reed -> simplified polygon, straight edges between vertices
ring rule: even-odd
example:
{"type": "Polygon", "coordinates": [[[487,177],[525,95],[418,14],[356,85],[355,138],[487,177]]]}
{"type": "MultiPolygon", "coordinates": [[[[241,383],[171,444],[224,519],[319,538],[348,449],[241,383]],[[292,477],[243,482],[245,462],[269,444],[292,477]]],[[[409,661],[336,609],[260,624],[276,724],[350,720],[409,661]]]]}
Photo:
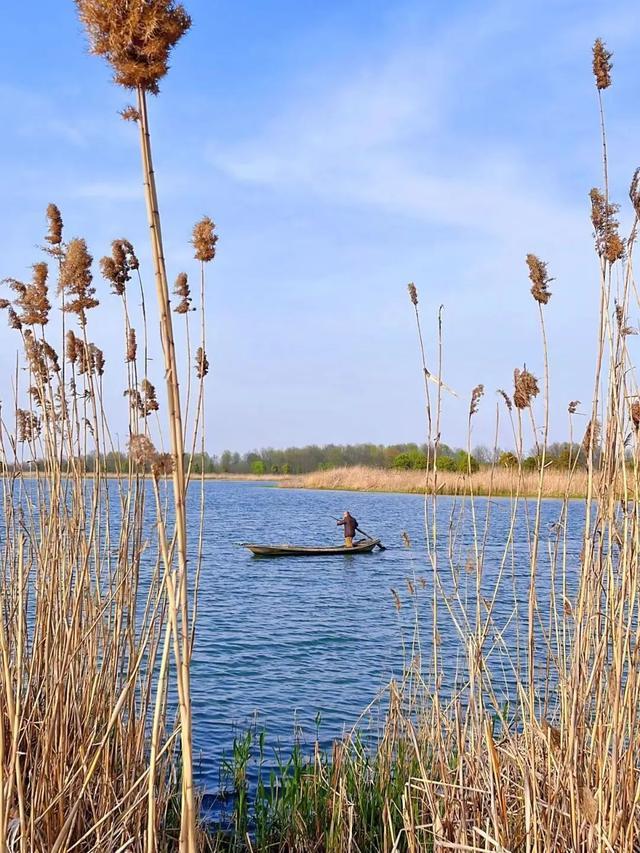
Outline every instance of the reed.
{"type": "MultiPolygon", "coordinates": [[[[185,441],[176,352],[158,198],[153,161],[147,95],[158,93],[160,80],[167,74],[170,52],[190,27],[191,21],[183,6],[170,0],[119,0],[107,4],[100,0],[76,0],[80,17],[87,30],[92,52],[106,59],[113,69],[115,82],[136,94],[136,106],[127,110],[124,117],[138,123],[145,199],[150,233],[165,374],[169,434],[172,461],[173,505],[175,520],[175,542],[161,542],[166,570],[171,569],[171,608],[175,607],[177,612],[172,614],[174,631],[180,631],[180,640],[174,643],[179,705],[182,771],[181,776],[182,791],[180,849],[192,853],[196,848],[197,809],[195,799],[192,754],[192,717],[190,691],[190,664],[192,640],[188,595],[187,566],[187,529],[185,511],[187,476],[185,468],[185,441]],[[177,557],[176,570],[171,567],[174,544],[177,557]]],[[[214,258],[216,238],[211,220],[207,219],[204,229],[197,224],[194,245],[197,260],[208,262],[214,258]]],[[[176,306],[179,313],[189,312],[190,300],[186,276],[181,273],[175,290],[182,301],[176,306]]],[[[153,810],[153,792],[150,784],[148,795],[149,812],[153,810]]],[[[153,850],[152,823],[150,818],[148,848],[153,850]]],[[[200,367],[198,377],[202,383],[205,373],[200,367]]]]}
{"type": "MultiPolygon", "coordinates": [[[[114,241],[112,256],[101,259],[102,274],[122,300],[125,331],[120,380],[124,380],[129,416],[128,467],[107,480],[103,460],[107,451],[115,451],[102,394],[106,363],[102,349],[89,339],[92,313],[99,305],[90,256],[84,239],[63,242],[61,213],[50,204],[46,252],[55,260],[64,323],[50,324],[49,268],[43,261],[35,265],[32,284],[6,279],[12,298],[1,303],[21,341],[23,369],[16,373],[14,423],[2,412],[3,557],[0,702],[4,714],[0,734],[0,760],[7,783],[0,797],[0,832],[12,849],[45,851],[115,849],[159,850],[173,848],[173,786],[191,772],[184,745],[176,751],[176,739],[184,730],[183,714],[176,725],[168,721],[169,655],[173,649],[180,697],[180,665],[184,666],[177,574],[172,565],[177,534],[166,534],[177,514],[168,515],[161,495],[164,481],[175,473],[175,455],[157,452],[148,420],[161,409],[154,385],[148,377],[147,345],[139,363],[127,292],[132,273],[140,268],[129,241],[114,241]],[[157,540],[148,522],[155,512],[157,540]],[[87,477],[87,459],[92,459],[92,475],[87,477]],[[41,462],[30,472],[29,459],[41,462]]],[[[182,828],[180,846],[197,848],[202,840],[194,804],[192,836],[182,828]]],[[[183,804],[179,811],[181,826],[190,813],[183,804]]],[[[145,343],[147,338],[143,298],[141,309],[145,343]]],[[[112,365],[113,379],[119,382],[117,364],[112,365]]],[[[193,443],[202,430],[196,424],[193,443]]]]}
{"type": "MultiPolygon", "coordinates": [[[[323,489],[431,494],[436,488],[439,495],[469,495],[503,497],[536,497],[539,489],[539,473],[497,466],[469,474],[437,470],[437,483],[432,473],[416,470],[394,470],[361,466],[352,466],[313,472],[308,474],[289,476],[278,479],[278,485],[287,488],[323,489]]],[[[558,470],[545,472],[541,498],[577,498],[586,496],[587,484],[587,472],[580,469],[573,471],[558,470]]]]}
{"type": "MultiPolygon", "coordinates": [[[[22,354],[16,371],[14,412],[2,411],[1,429],[3,515],[0,646],[0,764],[5,782],[0,791],[0,836],[13,851],[114,850],[158,850],[172,847],[172,793],[183,759],[175,744],[181,730],[168,719],[169,642],[177,628],[171,592],[172,576],[162,537],[158,540],[149,526],[149,505],[156,508],[158,530],[170,523],[159,496],[174,460],[156,452],[148,420],[161,407],[145,368],[130,351],[108,365],[102,349],[90,338],[94,312],[100,310],[91,256],[83,239],[63,240],[61,213],[50,204],[47,254],[52,258],[64,323],[52,316],[49,264],[36,263],[32,284],[8,280],[11,298],[2,300],[22,354]],[[130,429],[128,467],[109,480],[104,475],[104,455],[114,447],[103,395],[105,376],[109,368],[115,382],[124,382],[130,429]],[[86,476],[87,457],[97,460],[92,478],[86,476]],[[43,462],[29,474],[29,459],[43,462]]],[[[134,249],[120,267],[121,296],[124,301],[134,249]]],[[[115,269],[103,259],[102,270],[113,283],[115,269]]]]}
{"type": "MultiPolygon", "coordinates": [[[[3,507],[0,646],[0,763],[4,782],[0,789],[0,843],[3,849],[25,851],[195,851],[206,846],[194,784],[191,742],[190,665],[195,612],[188,599],[185,503],[188,483],[176,343],[173,333],[146,106],[147,93],[156,93],[172,47],[190,25],[183,7],[169,2],[77,2],[94,51],[110,59],[118,82],[137,91],[138,109],[125,109],[124,117],[139,124],[166,388],[162,396],[152,378],[145,288],[134,248],[127,239],[117,239],[100,262],[101,274],[123,306],[123,359],[110,346],[109,361],[92,336],[102,296],[85,239],[66,239],[60,209],[49,204],[44,251],[48,259],[34,264],[30,283],[6,278],[7,296],[0,301],[20,350],[14,382],[14,412],[1,411],[0,432],[3,507]],[[127,461],[113,477],[106,477],[104,455],[117,452],[103,392],[106,373],[114,384],[122,383],[129,429],[127,461]],[[169,433],[170,453],[161,451],[163,430],[169,433]],[[61,322],[51,307],[57,297],[61,322]]],[[[207,359],[201,339],[199,364],[192,366],[202,402],[207,359]]],[[[203,434],[203,408],[199,401],[190,442],[194,447],[203,434]]],[[[194,307],[202,309],[203,289],[194,307]]]]}

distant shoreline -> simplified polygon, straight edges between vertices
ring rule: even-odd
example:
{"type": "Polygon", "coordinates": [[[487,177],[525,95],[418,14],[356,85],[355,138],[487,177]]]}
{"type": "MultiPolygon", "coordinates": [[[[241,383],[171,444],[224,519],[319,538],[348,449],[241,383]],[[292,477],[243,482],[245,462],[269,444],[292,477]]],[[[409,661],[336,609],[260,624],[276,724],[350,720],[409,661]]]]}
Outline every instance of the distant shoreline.
{"type": "MultiPolygon", "coordinates": [[[[402,471],[362,466],[352,466],[293,475],[277,474],[263,474],[208,473],[203,476],[206,481],[263,483],[282,488],[317,490],[390,493],[423,495],[433,494],[434,474],[416,470],[402,471]]],[[[539,486],[538,472],[520,472],[516,469],[482,469],[470,475],[456,472],[439,471],[437,477],[437,494],[453,496],[473,495],[480,497],[517,497],[537,498],[539,486]]],[[[587,473],[582,470],[573,473],[549,470],[545,473],[541,497],[559,499],[584,499],[587,493],[587,473]]],[[[32,470],[18,473],[4,472],[1,476],[7,479],[12,477],[32,479],[39,475],[32,470]]],[[[101,473],[100,478],[108,480],[127,479],[127,472],[117,473],[101,473]]],[[[190,482],[197,483],[203,475],[193,472],[190,482]]],[[[86,472],[85,479],[95,479],[95,472],[86,472]]],[[[148,473],[140,476],[151,479],[148,473]]]]}
{"type": "MultiPolygon", "coordinates": [[[[204,475],[205,480],[264,482],[281,482],[289,479],[289,475],[276,474],[262,475],[222,473],[209,473],[204,475]]],[[[42,471],[38,472],[32,470],[17,472],[0,472],[0,478],[8,479],[13,478],[36,478],[37,476],[46,477],[46,472],[42,471]]],[[[127,471],[119,472],[102,472],[98,475],[103,479],[125,479],[129,476],[127,471]]],[[[200,473],[191,473],[191,482],[198,481],[203,477],[200,473]]],[[[96,479],[96,472],[86,472],[82,475],[87,479],[96,479]]],[[[138,476],[151,480],[151,474],[147,471],[144,475],[141,471],[138,476]]],[[[63,471],[62,477],[67,476],[63,471]]]]}
{"type": "MultiPolygon", "coordinates": [[[[308,489],[358,491],[390,493],[434,494],[434,474],[423,471],[400,471],[357,466],[339,468],[279,478],[278,487],[308,489]]],[[[520,472],[516,469],[494,469],[482,470],[467,476],[456,472],[437,472],[437,494],[448,495],[466,495],[504,497],[537,497],[539,489],[539,476],[537,472],[520,472]]],[[[547,471],[544,477],[541,496],[545,498],[585,498],[587,493],[587,475],[585,471],[578,471],[571,474],[567,471],[547,471]]]]}

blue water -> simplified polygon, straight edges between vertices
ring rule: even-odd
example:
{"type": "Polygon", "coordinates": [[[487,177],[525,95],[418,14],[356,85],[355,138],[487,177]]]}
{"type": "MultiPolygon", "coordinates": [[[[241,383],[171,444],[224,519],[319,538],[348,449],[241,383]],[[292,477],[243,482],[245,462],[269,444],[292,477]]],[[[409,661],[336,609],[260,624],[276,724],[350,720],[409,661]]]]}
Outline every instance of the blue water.
{"type": "MultiPolygon", "coordinates": [[[[412,495],[306,491],[275,488],[260,483],[208,482],[206,487],[206,519],[197,636],[193,664],[194,742],[200,782],[209,793],[219,789],[221,756],[229,752],[234,735],[256,722],[267,729],[269,743],[291,746],[297,737],[311,742],[316,734],[316,716],[320,714],[319,738],[326,744],[352,725],[393,676],[401,675],[410,647],[416,608],[422,625],[422,651],[426,669],[431,656],[430,603],[434,586],[424,533],[424,498],[412,495]],[[388,550],[363,556],[256,559],[239,542],[333,544],[342,541],[333,519],[349,508],[367,532],[382,539],[388,550]],[[399,612],[394,605],[393,587],[403,603],[399,612]],[[403,544],[402,531],[407,531],[412,547],[403,544]],[[415,585],[417,596],[410,595],[407,578],[415,585]]],[[[521,502],[516,509],[512,545],[499,582],[493,629],[487,640],[496,670],[504,674],[504,689],[507,696],[514,677],[504,666],[504,651],[517,656],[526,619],[529,578],[529,526],[533,523],[534,504],[521,502]]],[[[454,591],[475,610],[474,523],[468,502],[440,496],[436,507],[441,533],[437,554],[442,585],[455,613],[459,613],[454,591]],[[451,569],[461,570],[456,588],[451,569]]],[[[584,512],[582,502],[570,502],[565,527],[560,500],[543,502],[537,592],[542,623],[549,621],[551,597],[550,551],[565,537],[568,593],[575,588],[584,512]]],[[[509,499],[475,499],[476,527],[481,541],[486,536],[480,595],[490,596],[498,578],[514,506],[509,499]]],[[[451,682],[463,668],[464,648],[441,597],[440,654],[451,682]]],[[[189,502],[195,528],[197,493],[194,489],[189,502]]]]}

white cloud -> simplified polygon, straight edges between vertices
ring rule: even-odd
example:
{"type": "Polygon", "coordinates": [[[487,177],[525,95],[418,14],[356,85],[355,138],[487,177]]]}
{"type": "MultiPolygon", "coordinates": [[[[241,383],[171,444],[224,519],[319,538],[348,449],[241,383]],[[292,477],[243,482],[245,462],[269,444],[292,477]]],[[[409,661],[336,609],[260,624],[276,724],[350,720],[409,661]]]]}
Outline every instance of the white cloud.
{"type": "Polygon", "coordinates": [[[574,235],[584,213],[555,201],[541,181],[542,171],[532,175],[529,162],[512,146],[482,148],[482,127],[465,140],[452,128],[451,115],[457,91],[469,69],[470,58],[483,50],[514,24],[499,4],[471,25],[468,18],[453,25],[445,33],[435,34],[431,43],[417,47],[411,40],[391,46],[386,61],[350,71],[347,79],[328,85],[317,80],[307,81],[276,117],[246,140],[230,145],[218,145],[208,153],[215,166],[239,182],[264,186],[273,190],[314,195],[323,200],[365,206],[408,216],[441,227],[462,228],[508,241],[510,234],[537,231],[542,220],[548,222],[550,231],[564,234],[565,239],[574,235]]]}

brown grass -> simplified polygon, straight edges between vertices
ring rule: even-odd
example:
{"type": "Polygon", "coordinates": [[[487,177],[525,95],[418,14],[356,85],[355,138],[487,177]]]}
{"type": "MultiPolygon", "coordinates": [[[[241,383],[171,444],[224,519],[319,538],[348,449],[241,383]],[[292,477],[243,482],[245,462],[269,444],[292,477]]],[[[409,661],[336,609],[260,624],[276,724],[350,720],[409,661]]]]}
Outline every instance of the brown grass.
{"type": "MultiPolygon", "coordinates": [[[[432,494],[434,481],[432,472],[416,471],[402,471],[356,466],[314,472],[307,474],[290,476],[279,480],[279,486],[289,488],[322,489],[432,494]]],[[[513,468],[496,468],[468,475],[452,472],[437,472],[437,493],[450,495],[463,494],[481,496],[521,496],[534,497],[538,496],[539,472],[526,472],[513,468]]],[[[579,498],[587,495],[587,472],[582,470],[575,472],[546,470],[542,489],[542,498],[579,498]]]]}

